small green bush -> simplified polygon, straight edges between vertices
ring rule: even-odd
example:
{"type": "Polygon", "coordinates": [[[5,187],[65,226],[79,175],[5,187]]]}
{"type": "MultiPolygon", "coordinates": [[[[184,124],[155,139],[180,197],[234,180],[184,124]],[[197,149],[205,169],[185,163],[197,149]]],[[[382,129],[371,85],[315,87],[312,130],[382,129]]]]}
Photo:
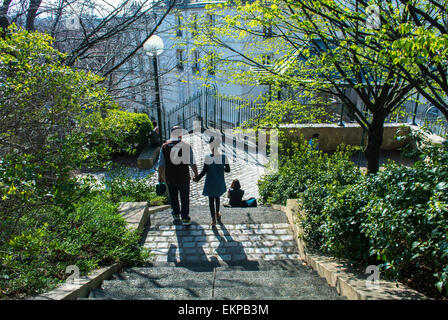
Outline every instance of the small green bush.
{"type": "Polygon", "coordinates": [[[105,191],[111,201],[116,203],[121,202],[136,202],[147,201],[152,206],[160,205],[167,203],[167,198],[163,196],[157,196],[155,192],[155,185],[151,185],[149,182],[150,177],[142,178],[133,178],[120,171],[117,171],[111,174],[111,179],[104,182],[105,187],[105,191]]]}
{"type": "Polygon", "coordinates": [[[142,151],[148,141],[151,131],[154,129],[152,123],[146,114],[138,113],[134,113],[118,110],[109,110],[106,117],[104,118],[103,123],[104,134],[115,153],[126,153],[131,155],[142,151]]]}
{"type": "Polygon", "coordinates": [[[322,185],[336,183],[340,185],[344,185],[352,183],[358,180],[361,174],[355,165],[348,159],[355,148],[346,148],[342,146],[332,155],[323,152],[310,149],[308,143],[303,142],[287,146],[288,150],[280,159],[279,169],[276,173],[262,177],[258,183],[260,195],[260,199],[262,203],[279,203],[286,204],[287,198],[296,198],[303,192],[311,187],[318,181],[322,185]]]}

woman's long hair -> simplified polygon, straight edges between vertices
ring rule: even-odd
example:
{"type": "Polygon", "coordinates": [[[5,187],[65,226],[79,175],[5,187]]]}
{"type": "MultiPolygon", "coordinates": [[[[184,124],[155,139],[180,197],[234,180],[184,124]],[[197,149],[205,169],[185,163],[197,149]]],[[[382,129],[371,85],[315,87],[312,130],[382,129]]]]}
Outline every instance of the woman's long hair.
{"type": "Polygon", "coordinates": [[[232,189],[236,190],[240,190],[241,188],[241,187],[240,183],[238,179],[234,179],[232,182],[231,186],[229,187],[232,189]]]}

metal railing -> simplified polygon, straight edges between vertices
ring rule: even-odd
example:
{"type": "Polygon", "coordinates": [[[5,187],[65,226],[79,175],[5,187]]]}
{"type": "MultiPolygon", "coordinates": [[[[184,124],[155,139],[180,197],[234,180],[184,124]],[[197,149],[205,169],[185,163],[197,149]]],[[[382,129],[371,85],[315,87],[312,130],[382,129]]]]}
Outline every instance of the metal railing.
{"type": "MultiPolygon", "coordinates": [[[[442,136],[448,136],[448,122],[444,115],[435,107],[429,104],[425,104],[405,103],[395,112],[387,117],[384,123],[406,123],[423,127],[429,130],[433,133],[442,136]]],[[[345,108],[341,108],[339,115],[340,120],[339,123],[341,126],[345,122],[355,122],[347,112],[345,108]]],[[[371,115],[368,111],[366,115],[368,119],[371,115]]]]}
{"type": "Polygon", "coordinates": [[[212,128],[217,129],[222,132],[227,129],[241,126],[244,122],[250,125],[256,124],[262,115],[263,111],[263,105],[237,97],[232,97],[221,95],[216,88],[204,88],[199,91],[172,110],[165,113],[166,129],[165,131],[166,137],[169,137],[169,130],[174,126],[178,125],[188,131],[192,131],[194,121],[201,121],[201,129],[212,128]]]}
{"type": "MultiPolygon", "coordinates": [[[[255,126],[263,115],[264,109],[264,104],[245,100],[239,97],[233,97],[221,95],[215,87],[211,88],[204,88],[182,103],[178,105],[175,109],[165,112],[165,137],[169,137],[169,129],[178,124],[191,133],[194,121],[201,121],[201,129],[214,128],[222,132],[226,129],[238,127],[244,124],[248,126],[255,126]]],[[[405,103],[398,111],[388,117],[385,122],[388,123],[407,123],[421,126],[429,129],[432,133],[443,136],[448,136],[448,122],[442,113],[434,107],[428,104],[405,103]]],[[[356,122],[350,116],[346,109],[341,106],[336,108],[332,121],[337,121],[341,126],[346,122],[356,122]]]]}

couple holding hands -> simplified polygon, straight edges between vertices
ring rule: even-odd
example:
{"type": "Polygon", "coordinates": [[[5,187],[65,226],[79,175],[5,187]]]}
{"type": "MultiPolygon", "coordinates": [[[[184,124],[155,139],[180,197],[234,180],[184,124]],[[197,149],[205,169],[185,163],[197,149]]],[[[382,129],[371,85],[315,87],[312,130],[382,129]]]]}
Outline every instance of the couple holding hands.
{"type": "Polygon", "coordinates": [[[194,174],[193,181],[197,182],[206,176],[203,192],[202,194],[209,197],[209,204],[212,221],[210,226],[215,226],[217,221],[221,220],[220,205],[220,196],[226,192],[226,186],[224,178],[224,172],[230,172],[230,167],[227,159],[225,155],[219,153],[218,147],[221,141],[215,141],[215,137],[212,136],[208,141],[211,153],[205,157],[203,169],[199,174],[194,159],[193,151],[190,145],[182,140],[182,127],[176,126],[171,129],[171,139],[164,143],[161,148],[158,171],[159,175],[159,182],[166,182],[170,198],[173,218],[177,220],[181,218],[183,225],[191,225],[191,219],[189,216],[189,203],[190,179],[189,166],[194,174]],[[181,154],[186,151],[190,154],[189,155],[181,154]],[[181,203],[179,207],[179,195],[181,203]]]}

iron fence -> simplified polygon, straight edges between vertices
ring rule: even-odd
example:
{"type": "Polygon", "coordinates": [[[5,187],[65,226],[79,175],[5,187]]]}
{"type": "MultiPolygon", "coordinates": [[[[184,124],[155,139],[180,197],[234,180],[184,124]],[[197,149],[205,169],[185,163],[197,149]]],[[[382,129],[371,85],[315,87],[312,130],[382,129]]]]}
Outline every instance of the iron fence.
{"type": "Polygon", "coordinates": [[[201,128],[211,128],[218,129],[222,132],[226,129],[237,127],[245,123],[252,125],[256,124],[262,115],[263,111],[263,105],[237,97],[232,97],[221,95],[216,88],[204,88],[176,107],[176,108],[165,113],[165,122],[166,120],[165,133],[166,137],[169,137],[169,130],[174,126],[178,125],[190,132],[193,130],[194,121],[201,121],[201,128]]]}
{"type": "MultiPolygon", "coordinates": [[[[174,109],[164,113],[165,129],[165,137],[169,137],[169,129],[178,124],[191,133],[194,121],[201,121],[201,129],[213,128],[218,129],[222,132],[227,129],[238,127],[245,123],[249,126],[255,126],[263,116],[264,108],[264,103],[257,103],[237,97],[233,97],[221,95],[215,87],[211,88],[204,88],[180,104],[174,109]]],[[[435,134],[443,136],[448,136],[448,122],[442,113],[436,108],[427,104],[419,104],[414,102],[404,103],[398,111],[388,117],[385,122],[388,123],[407,123],[424,127],[428,129],[435,134]]],[[[356,122],[350,116],[346,109],[341,105],[331,121],[336,121],[342,126],[346,122],[356,122]]]]}

